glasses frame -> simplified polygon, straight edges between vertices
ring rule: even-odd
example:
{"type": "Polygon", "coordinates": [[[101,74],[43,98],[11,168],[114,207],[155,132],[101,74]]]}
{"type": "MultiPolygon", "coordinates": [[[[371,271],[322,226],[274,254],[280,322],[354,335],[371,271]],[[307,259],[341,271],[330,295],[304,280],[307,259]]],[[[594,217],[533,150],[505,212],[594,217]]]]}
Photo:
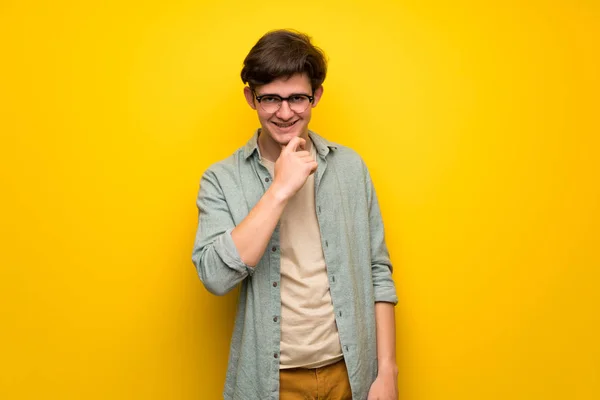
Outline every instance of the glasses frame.
{"type": "MultiPolygon", "coordinates": [[[[283,101],[287,101],[292,97],[297,96],[303,96],[309,98],[309,106],[302,111],[302,112],[306,111],[309,107],[314,101],[314,95],[309,95],[302,93],[298,93],[292,94],[287,97],[283,97],[277,94],[266,94],[258,95],[253,89],[253,93],[257,101],[265,112],[270,112],[263,108],[261,101],[264,97],[275,97],[280,99],[280,105],[276,110],[271,113],[275,113],[279,111],[283,102],[283,101]]],[[[288,106],[292,109],[291,107],[288,102],[288,106]]],[[[291,111],[298,112],[293,110],[291,111]]]]}

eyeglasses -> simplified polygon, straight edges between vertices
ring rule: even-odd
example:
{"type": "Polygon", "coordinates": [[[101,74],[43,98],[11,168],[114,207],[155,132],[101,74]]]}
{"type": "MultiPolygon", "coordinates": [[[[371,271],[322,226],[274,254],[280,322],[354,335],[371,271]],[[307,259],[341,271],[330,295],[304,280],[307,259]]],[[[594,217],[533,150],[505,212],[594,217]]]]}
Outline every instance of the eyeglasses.
{"type": "Polygon", "coordinates": [[[293,94],[285,98],[275,94],[258,95],[254,92],[255,97],[263,110],[268,113],[276,113],[281,107],[283,101],[287,101],[288,105],[293,112],[297,113],[302,113],[314,102],[314,96],[310,96],[305,94],[293,94]]]}

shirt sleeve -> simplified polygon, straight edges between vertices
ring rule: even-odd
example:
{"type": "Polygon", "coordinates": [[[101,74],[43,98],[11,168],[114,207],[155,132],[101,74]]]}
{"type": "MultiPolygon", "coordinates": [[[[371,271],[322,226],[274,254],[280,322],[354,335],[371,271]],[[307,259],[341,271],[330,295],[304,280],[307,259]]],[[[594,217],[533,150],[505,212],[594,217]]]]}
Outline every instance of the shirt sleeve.
{"type": "Polygon", "coordinates": [[[224,195],[215,174],[209,170],[202,176],[197,201],[197,205],[199,213],[197,230],[192,255],[192,259],[201,280],[208,291],[217,295],[224,295],[230,291],[248,276],[253,274],[254,268],[248,266],[242,261],[231,235],[235,224],[224,195]]]}
{"type": "Polygon", "coordinates": [[[374,290],[375,302],[387,302],[397,304],[398,300],[395,285],[392,276],[393,269],[384,236],[384,227],[377,197],[368,169],[363,163],[366,178],[369,219],[371,258],[371,264],[372,278],[374,290]]]}

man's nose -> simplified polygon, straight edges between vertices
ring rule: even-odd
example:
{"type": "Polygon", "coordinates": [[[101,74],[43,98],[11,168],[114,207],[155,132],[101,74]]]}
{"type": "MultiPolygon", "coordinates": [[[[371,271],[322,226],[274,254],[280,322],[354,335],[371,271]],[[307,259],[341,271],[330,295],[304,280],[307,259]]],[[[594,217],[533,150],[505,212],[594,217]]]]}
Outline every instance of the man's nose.
{"type": "Polygon", "coordinates": [[[292,117],[294,113],[291,109],[287,100],[283,100],[281,105],[279,109],[276,114],[278,118],[283,119],[281,120],[286,120],[292,117]]]}

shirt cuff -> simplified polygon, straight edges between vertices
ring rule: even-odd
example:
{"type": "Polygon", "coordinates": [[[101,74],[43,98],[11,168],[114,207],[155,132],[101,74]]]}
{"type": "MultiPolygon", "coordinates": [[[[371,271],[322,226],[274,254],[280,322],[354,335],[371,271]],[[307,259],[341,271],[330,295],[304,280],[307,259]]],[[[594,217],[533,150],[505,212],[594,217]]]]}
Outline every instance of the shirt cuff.
{"type": "Polygon", "coordinates": [[[249,266],[244,263],[241,258],[236,247],[231,234],[234,228],[230,228],[217,238],[215,242],[215,250],[224,263],[231,268],[240,272],[247,272],[251,276],[253,275],[255,268],[249,266]]]}
{"type": "Polygon", "coordinates": [[[398,299],[394,285],[390,287],[377,287],[374,294],[375,302],[384,302],[391,303],[395,305],[398,303],[398,299]]]}

